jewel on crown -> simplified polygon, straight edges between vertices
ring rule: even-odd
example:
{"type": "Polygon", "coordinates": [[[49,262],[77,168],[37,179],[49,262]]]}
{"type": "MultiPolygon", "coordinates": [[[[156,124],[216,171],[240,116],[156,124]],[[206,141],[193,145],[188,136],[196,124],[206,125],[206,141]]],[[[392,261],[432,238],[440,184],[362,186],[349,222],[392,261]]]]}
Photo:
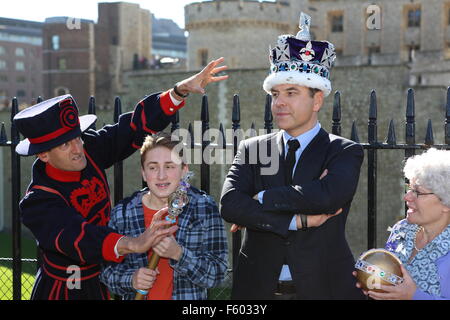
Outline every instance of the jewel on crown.
{"type": "Polygon", "coordinates": [[[175,223],[178,215],[182,212],[184,207],[188,204],[189,200],[187,193],[190,187],[189,180],[193,177],[194,173],[192,171],[188,171],[182,178],[177,188],[169,197],[169,206],[167,220],[175,223]]]}

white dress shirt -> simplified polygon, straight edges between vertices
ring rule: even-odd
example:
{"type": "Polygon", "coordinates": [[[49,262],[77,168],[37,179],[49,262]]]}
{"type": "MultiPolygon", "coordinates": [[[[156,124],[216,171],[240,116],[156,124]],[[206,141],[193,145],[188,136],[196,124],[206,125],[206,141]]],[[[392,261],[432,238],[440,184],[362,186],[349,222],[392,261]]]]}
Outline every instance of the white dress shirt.
{"type": "MultiPolygon", "coordinates": [[[[299,159],[302,153],[308,145],[314,138],[317,135],[321,128],[319,121],[313,128],[306,132],[296,137],[292,137],[285,131],[283,131],[284,147],[286,157],[288,150],[288,146],[287,142],[291,139],[297,139],[300,144],[300,148],[296,152],[295,157],[296,155],[296,162],[292,174],[293,176],[299,159]]],[[[279,280],[282,281],[288,281],[292,280],[292,278],[288,265],[283,265],[280,275],[279,280]]],[[[296,221],[296,215],[294,215],[289,226],[289,230],[298,231],[296,221]]],[[[263,196],[265,191],[258,192],[258,199],[261,204],[263,203],[263,196]]]]}

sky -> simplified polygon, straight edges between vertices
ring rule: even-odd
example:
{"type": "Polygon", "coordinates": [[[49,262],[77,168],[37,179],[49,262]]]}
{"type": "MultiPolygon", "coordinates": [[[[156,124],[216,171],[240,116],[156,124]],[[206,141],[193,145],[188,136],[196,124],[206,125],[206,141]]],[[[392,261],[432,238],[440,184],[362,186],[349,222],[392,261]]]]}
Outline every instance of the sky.
{"type": "MultiPolygon", "coordinates": [[[[48,17],[63,16],[92,20],[97,21],[98,13],[97,2],[119,2],[115,1],[75,0],[14,0],[10,1],[6,0],[1,0],[0,5],[0,17],[28,20],[42,22],[48,17]]],[[[181,28],[184,28],[184,5],[194,2],[199,2],[199,0],[130,0],[125,2],[138,3],[141,8],[147,9],[158,18],[165,18],[174,20],[181,28]]]]}

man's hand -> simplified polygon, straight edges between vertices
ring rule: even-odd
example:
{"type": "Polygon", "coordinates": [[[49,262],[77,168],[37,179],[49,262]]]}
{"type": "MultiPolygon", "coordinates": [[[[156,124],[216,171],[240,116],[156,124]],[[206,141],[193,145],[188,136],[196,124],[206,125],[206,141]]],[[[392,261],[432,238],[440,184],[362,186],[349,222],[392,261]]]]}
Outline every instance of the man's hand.
{"type": "Polygon", "coordinates": [[[153,285],[159,272],[158,270],[153,270],[146,268],[141,268],[137,270],[133,273],[132,280],[132,285],[135,290],[143,290],[148,291],[153,285]]]}
{"type": "Polygon", "coordinates": [[[164,238],[159,242],[153,246],[153,251],[159,255],[160,257],[169,258],[176,261],[179,261],[183,252],[183,251],[182,247],[178,244],[174,236],[173,235],[164,238]]]}
{"type": "MultiPolygon", "coordinates": [[[[185,79],[181,81],[177,84],[177,89],[180,94],[197,93],[205,94],[205,88],[209,83],[214,82],[222,81],[228,79],[228,75],[218,76],[214,76],[218,73],[224,71],[229,67],[225,66],[216,67],[225,60],[222,56],[221,58],[211,61],[203,70],[189,78],[185,79]]],[[[183,98],[177,95],[172,88],[171,93],[177,100],[183,100],[183,98]]]]}
{"type": "Polygon", "coordinates": [[[232,224],[232,226],[230,228],[230,232],[233,233],[234,233],[243,229],[245,228],[236,224],[232,224]]]}
{"type": "MultiPolygon", "coordinates": [[[[307,215],[307,227],[319,227],[329,219],[335,216],[340,214],[343,210],[340,208],[333,214],[325,214],[311,215],[307,215]]],[[[301,220],[300,215],[297,215],[296,218],[297,228],[300,229],[302,228],[301,220]]]]}
{"type": "Polygon", "coordinates": [[[144,253],[148,251],[151,247],[169,235],[173,234],[178,228],[176,225],[167,228],[171,223],[170,221],[162,220],[162,216],[168,212],[168,208],[163,208],[157,212],[154,216],[150,227],[145,230],[146,231],[136,238],[126,237],[120,239],[117,245],[117,250],[120,255],[131,253],[144,253]]]}
{"type": "MultiPolygon", "coordinates": [[[[309,215],[306,217],[307,221],[307,227],[319,227],[329,219],[341,213],[343,208],[339,208],[334,214],[327,214],[309,215]]],[[[302,229],[302,225],[300,215],[296,216],[297,227],[298,229],[302,229]]],[[[328,170],[326,168],[322,173],[319,178],[319,180],[321,180],[328,174],[328,170]]]]}
{"type": "MultiPolygon", "coordinates": [[[[338,210],[333,214],[328,214],[308,215],[307,218],[307,223],[308,227],[317,227],[321,225],[327,221],[329,219],[341,213],[342,212],[342,208],[338,210]]],[[[233,233],[239,230],[241,230],[245,227],[240,226],[236,224],[232,224],[232,225],[229,231],[233,233]]],[[[296,220],[297,228],[301,230],[302,226],[300,215],[296,215],[296,220]]],[[[321,180],[328,174],[328,170],[326,168],[322,173],[319,178],[319,180],[321,180]]],[[[253,197],[254,200],[259,201],[258,196],[256,193],[253,197]]]]}
{"type": "Polygon", "coordinates": [[[326,169],[325,169],[319,178],[319,180],[321,180],[328,174],[328,170],[326,169]]]}

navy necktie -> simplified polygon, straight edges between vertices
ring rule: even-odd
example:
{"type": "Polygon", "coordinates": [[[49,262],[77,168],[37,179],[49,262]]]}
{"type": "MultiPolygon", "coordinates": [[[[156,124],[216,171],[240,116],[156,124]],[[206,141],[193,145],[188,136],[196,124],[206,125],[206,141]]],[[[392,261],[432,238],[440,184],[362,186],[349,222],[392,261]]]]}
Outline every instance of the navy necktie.
{"type": "Polygon", "coordinates": [[[292,182],[293,170],[296,162],[296,158],[295,154],[298,149],[300,146],[299,140],[295,139],[291,139],[287,142],[288,147],[288,151],[287,154],[285,161],[285,180],[288,185],[292,184],[292,182]]]}

